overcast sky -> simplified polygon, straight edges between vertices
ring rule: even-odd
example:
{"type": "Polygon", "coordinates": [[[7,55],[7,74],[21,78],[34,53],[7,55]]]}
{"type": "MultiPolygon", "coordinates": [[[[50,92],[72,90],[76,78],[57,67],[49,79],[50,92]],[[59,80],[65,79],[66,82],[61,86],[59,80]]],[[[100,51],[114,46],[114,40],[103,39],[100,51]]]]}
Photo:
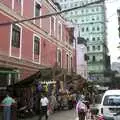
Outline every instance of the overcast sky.
{"type": "Polygon", "coordinates": [[[120,39],[118,35],[118,20],[117,13],[117,9],[120,8],[120,0],[106,0],[107,2],[106,1],[107,13],[107,21],[108,19],[107,26],[107,32],[108,36],[107,34],[108,42],[109,54],[111,57],[111,63],[114,62],[120,62],[120,58],[118,61],[117,57],[118,58],[119,55],[120,57],[120,48],[118,49],[117,47],[120,41],[120,39]]]}

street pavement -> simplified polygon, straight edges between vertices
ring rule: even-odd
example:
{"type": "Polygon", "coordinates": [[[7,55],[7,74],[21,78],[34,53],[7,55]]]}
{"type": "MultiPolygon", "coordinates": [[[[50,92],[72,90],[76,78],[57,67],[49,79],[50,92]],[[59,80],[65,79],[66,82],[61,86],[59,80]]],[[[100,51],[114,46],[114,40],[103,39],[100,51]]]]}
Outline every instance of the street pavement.
{"type": "MultiPolygon", "coordinates": [[[[60,111],[53,113],[50,115],[49,116],[48,120],[77,120],[77,117],[74,109],[70,110],[66,110],[60,111]]],[[[34,117],[26,119],[18,119],[21,120],[37,120],[40,118],[37,116],[34,117]]],[[[44,116],[42,120],[45,120],[44,116]]]]}
{"type": "MultiPolygon", "coordinates": [[[[48,120],[78,120],[77,113],[76,115],[75,109],[71,109],[73,110],[68,110],[58,111],[49,115],[48,120]]],[[[20,119],[20,118],[16,120],[39,120],[39,116],[33,116],[35,117],[31,117],[26,119],[27,118],[23,119],[20,119]]],[[[0,114],[0,120],[2,120],[2,116],[1,118],[2,114],[0,114]]],[[[85,119],[87,120],[91,120],[90,117],[89,119],[85,119]]],[[[44,116],[42,120],[45,120],[44,116]]]]}
{"type": "MultiPolygon", "coordinates": [[[[76,115],[75,109],[71,109],[73,110],[68,110],[58,111],[54,113],[49,116],[48,120],[78,120],[77,113],[76,115]]],[[[18,119],[21,120],[39,120],[39,118],[40,117],[36,116],[28,119],[18,119]]],[[[42,120],[45,120],[44,116],[42,120]]],[[[85,119],[88,120],[92,120],[90,119],[85,119]]]]}

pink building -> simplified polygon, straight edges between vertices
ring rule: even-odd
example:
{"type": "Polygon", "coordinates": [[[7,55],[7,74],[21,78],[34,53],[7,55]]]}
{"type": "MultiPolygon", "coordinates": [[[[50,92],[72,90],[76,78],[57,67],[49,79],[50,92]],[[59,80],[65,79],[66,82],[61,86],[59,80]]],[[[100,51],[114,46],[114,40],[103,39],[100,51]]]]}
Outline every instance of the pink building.
{"type": "Polygon", "coordinates": [[[71,72],[71,70],[75,71],[75,51],[73,48],[71,40],[72,40],[71,30],[67,28],[67,24],[65,20],[63,19],[61,15],[52,16],[44,18],[25,21],[26,22],[18,22],[21,20],[41,16],[52,13],[58,12],[59,10],[57,6],[51,1],[53,0],[2,0],[0,3],[0,58],[0,86],[4,86],[10,84],[15,83],[35,73],[41,69],[42,69],[55,66],[56,62],[60,68],[64,68],[65,69],[69,72],[71,72]],[[13,21],[17,21],[16,25],[13,21]],[[5,23],[8,22],[8,24],[2,24],[5,23]],[[13,24],[9,24],[10,21],[13,24]]]}

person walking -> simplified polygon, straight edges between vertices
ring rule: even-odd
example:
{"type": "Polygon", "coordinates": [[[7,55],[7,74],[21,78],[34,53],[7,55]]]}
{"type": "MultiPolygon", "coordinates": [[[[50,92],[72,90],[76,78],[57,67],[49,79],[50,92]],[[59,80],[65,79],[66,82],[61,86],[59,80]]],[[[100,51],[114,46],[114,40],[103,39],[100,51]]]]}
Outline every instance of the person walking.
{"type": "Polygon", "coordinates": [[[11,97],[9,93],[8,92],[6,96],[2,101],[1,106],[3,106],[3,120],[12,120],[11,111],[11,106],[15,103],[17,102],[11,97]]]}
{"type": "Polygon", "coordinates": [[[50,97],[50,103],[49,101],[50,105],[52,111],[50,112],[54,113],[56,110],[57,106],[57,102],[56,98],[54,94],[53,93],[50,97]]]}
{"type": "Polygon", "coordinates": [[[48,113],[47,115],[49,101],[47,97],[43,94],[40,101],[41,107],[39,120],[41,120],[44,115],[46,119],[47,120],[48,120],[48,113]]]}
{"type": "Polygon", "coordinates": [[[85,120],[86,113],[87,109],[86,105],[80,100],[79,100],[76,106],[76,111],[79,118],[79,120],[85,120]]]}

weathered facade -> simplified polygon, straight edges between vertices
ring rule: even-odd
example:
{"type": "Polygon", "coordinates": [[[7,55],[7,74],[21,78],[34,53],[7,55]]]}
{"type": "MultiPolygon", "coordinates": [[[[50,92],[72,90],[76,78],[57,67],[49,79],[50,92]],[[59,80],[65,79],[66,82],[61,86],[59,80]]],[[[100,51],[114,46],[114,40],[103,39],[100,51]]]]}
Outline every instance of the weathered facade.
{"type": "Polygon", "coordinates": [[[75,71],[75,51],[72,46],[71,37],[72,37],[65,20],[63,19],[61,15],[51,16],[43,18],[40,18],[32,20],[28,20],[26,19],[46,15],[52,13],[58,12],[59,10],[57,6],[50,0],[16,0],[2,0],[0,3],[0,36],[1,34],[0,41],[0,86],[4,86],[12,84],[17,82],[20,80],[24,79],[33,74],[41,69],[52,67],[56,65],[67,70],[68,72],[75,71]],[[25,20],[27,21],[23,22],[20,22],[20,20],[25,20]],[[7,23],[7,22],[11,22],[12,24],[7,23]],[[17,23],[13,22],[17,20],[17,23]]]}

